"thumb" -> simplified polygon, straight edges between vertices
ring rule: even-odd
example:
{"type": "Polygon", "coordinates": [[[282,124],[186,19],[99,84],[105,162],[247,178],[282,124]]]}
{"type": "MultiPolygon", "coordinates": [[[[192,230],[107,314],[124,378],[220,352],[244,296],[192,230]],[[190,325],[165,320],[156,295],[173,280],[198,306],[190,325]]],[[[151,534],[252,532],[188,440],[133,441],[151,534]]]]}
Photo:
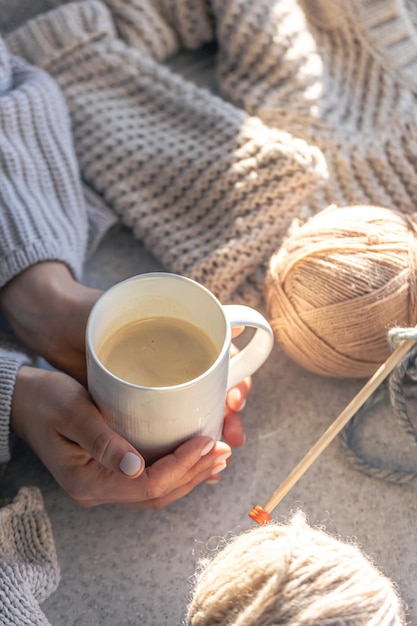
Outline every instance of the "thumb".
{"type": "Polygon", "coordinates": [[[76,436],[72,438],[96,461],[103,466],[112,471],[120,472],[129,477],[138,477],[143,471],[145,467],[145,462],[143,458],[130,443],[117,433],[110,428],[97,408],[92,405],[88,415],[83,421],[81,428],[77,429],[76,436]]]}

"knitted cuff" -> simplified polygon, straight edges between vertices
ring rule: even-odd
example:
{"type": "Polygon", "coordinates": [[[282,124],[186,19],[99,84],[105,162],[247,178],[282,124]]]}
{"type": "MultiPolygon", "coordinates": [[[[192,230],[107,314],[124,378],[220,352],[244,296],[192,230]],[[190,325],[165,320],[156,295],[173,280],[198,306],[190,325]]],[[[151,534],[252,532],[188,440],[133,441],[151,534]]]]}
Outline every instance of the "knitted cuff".
{"type": "Polygon", "coordinates": [[[305,198],[325,176],[324,160],[318,150],[284,132],[268,128],[259,120],[177,76],[145,55],[110,36],[112,29],[102,25],[110,16],[100,3],[93,0],[66,5],[31,22],[18,31],[10,42],[14,50],[26,54],[49,70],[61,86],[71,113],[76,151],[84,178],[120,216],[168,270],[189,276],[206,285],[223,301],[232,300],[234,292],[258,266],[274,252],[292,219],[300,212],[305,198]],[[93,9],[98,16],[93,20],[82,17],[85,11],[90,19],[93,9]],[[96,31],[89,29],[92,23],[99,25],[96,31]]]}
{"type": "Polygon", "coordinates": [[[22,365],[33,363],[33,358],[27,353],[23,349],[13,338],[8,332],[0,332],[0,360],[1,364],[0,377],[0,464],[10,461],[10,417],[12,400],[17,372],[22,365]]]}
{"type": "Polygon", "coordinates": [[[47,626],[49,622],[38,606],[55,591],[59,583],[60,573],[50,521],[45,510],[41,494],[37,488],[23,487],[12,503],[0,510],[0,591],[1,623],[5,626],[47,626]]]}

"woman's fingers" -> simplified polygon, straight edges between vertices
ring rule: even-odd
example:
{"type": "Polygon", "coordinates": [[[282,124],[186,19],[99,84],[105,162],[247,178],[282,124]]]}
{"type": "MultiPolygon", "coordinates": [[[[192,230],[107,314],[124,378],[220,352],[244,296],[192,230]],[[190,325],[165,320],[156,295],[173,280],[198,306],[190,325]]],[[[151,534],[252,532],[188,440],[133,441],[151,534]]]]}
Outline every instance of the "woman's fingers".
{"type": "Polygon", "coordinates": [[[84,414],[80,411],[76,417],[67,423],[62,433],[69,440],[76,443],[93,459],[112,472],[121,472],[125,475],[134,478],[144,471],[145,463],[143,457],[121,436],[109,427],[100,413],[92,403],[88,402],[85,406],[84,414]]]}
{"type": "Polygon", "coordinates": [[[16,381],[12,412],[12,424],[14,431],[30,445],[57,481],[73,500],[82,506],[117,503],[130,504],[141,508],[160,507],[188,492],[196,485],[225,468],[232,449],[225,443],[213,441],[210,437],[202,436],[191,439],[180,446],[173,452],[146,468],[141,456],[131,444],[109,427],[91,400],[86,390],[73,379],[62,373],[21,366],[16,381]]]}
{"type": "Polygon", "coordinates": [[[125,477],[119,473],[102,472],[97,462],[86,464],[84,475],[84,492],[76,492],[69,490],[71,497],[82,506],[94,506],[107,503],[127,505],[132,508],[160,508],[190,492],[196,485],[209,479],[225,468],[231,453],[230,447],[225,443],[217,442],[211,447],[212,440],[207,437],[196,437],[186,442],[172,453],[155,462],[144,470],[142,474],[132,480],[125,477]]]}

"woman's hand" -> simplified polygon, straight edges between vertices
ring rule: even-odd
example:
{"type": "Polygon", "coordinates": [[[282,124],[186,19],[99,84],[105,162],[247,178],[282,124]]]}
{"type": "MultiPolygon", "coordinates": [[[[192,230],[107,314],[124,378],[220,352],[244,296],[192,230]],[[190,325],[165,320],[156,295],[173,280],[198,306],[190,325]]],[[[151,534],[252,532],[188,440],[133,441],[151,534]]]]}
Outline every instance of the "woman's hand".
{"type": "MultiPolygon", "coordinates": [[[[116,471],[123,482],[126,496],[133,496],[137,506],[141,496],[133,492],[131,481],[122,476],[113,455],[111,464],[100,464],[100,455],[88,445],[94,428],[107,428],[107,435],[101,435],[101,439],[111,441],[117,448],[116,460],[121,461],[122,450],[137,452],[125,441],[108,428],[86,391],[73,378],[86,386],[85,329],[89,313],[101,292],[87,287],[74,280],[66,266],[58,262],[44,262],[33,266],[10,282],[0,293],[0,309],[21,341],[64,373],[52,379],[52,373],[25,368],[19,372],[14,397],[12,419],[15,431],[31,445],[57,480],[76,501],[91,504],[113,501],[118,488],[109,486],[109,479],[103,479],[104,465],[108,472],[116,471]],[[81,493],[85,479],[80,477],[80,468],[88,464],[89,482],[84,486],[90,495],[81,493]],[[86,442],[80,439],[80,433],[88,428],[90,439],[86,442]],[[100,478],[93,478],[93,469],[100,474],[100,478]],[[37,387],[42,388],[42,395],[37,395],[37,387]],[[64,395],[68,395],[68,401],[64,401],[64,395]]],[[[251,379],[248,378],[228,392],[225,410],[223,436],[228,445],[217,443],[204,462],[197,457],[201,452],[198,441],[194,439],[180,447],[174,454],[162,459],[145,470],[140,470],[141,484],[148,494],[140,506],[161,506],[184,495],[201,481],[218,482],[219,475],[211,475],[208,468],[216,455],[230,453],[230,447],[240,447],[245,440],[240,412],[244,406],[251,387],[251,379]],[[189,468],[182,475],[177,465],[185,462],[189,468]]],[[[236,328],[232,331],[235,338],[243,329],[236,328]]],[[[238,349],[232,344],[231,358],[238,349]]]]}
{"type": "Polygon", "coordinates": [[[231,453],[229,445],[203,436],[191,439],[166,456],[146,468],[142,458],[135,448],[109,427],[91,400],[85,388],[66,374],[24,366],[18,372],[12,404],[12,430],[29,444],[57,481],[74,501],[82,506],[94,506],[102,504],[120,504],[137,508],[160,508],[186,495],[198,484],[205,481],[216,481],[231,453]]]}

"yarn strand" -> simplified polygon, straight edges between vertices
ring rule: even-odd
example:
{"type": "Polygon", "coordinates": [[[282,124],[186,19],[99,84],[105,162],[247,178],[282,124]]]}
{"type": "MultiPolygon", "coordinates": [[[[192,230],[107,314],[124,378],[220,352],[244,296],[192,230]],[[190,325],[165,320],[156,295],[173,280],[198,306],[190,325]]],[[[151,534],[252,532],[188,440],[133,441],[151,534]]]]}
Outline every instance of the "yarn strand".
{"type": "MultiPolygon", "coordinates": [[[[407,471],[396,468],[383,467],[376,462],[370,460],[365,454],[360,452],[356,443],[358,436],[358,430],[365,416],[373,409],[389,399],[393,416],[401,429],[413,444],[417,444],[417,431],[408,414],[405,390],[405,377],[412,378],[416,376],[417,356],[417,347],[414,347],[398,365],[393,371],[389,377],[387,385],[380,387],[358,411],[341,434],[341,442],[348,459],[356,469],[373,478],[396,484],[403,485],[411,483],[417,480],[417,471],[407,471]]],[[[410,340],[417,340],[417,328],[402,329],[394,328],[388,333],[391,346],[398,345],[399,341],[410,340]]]]}

